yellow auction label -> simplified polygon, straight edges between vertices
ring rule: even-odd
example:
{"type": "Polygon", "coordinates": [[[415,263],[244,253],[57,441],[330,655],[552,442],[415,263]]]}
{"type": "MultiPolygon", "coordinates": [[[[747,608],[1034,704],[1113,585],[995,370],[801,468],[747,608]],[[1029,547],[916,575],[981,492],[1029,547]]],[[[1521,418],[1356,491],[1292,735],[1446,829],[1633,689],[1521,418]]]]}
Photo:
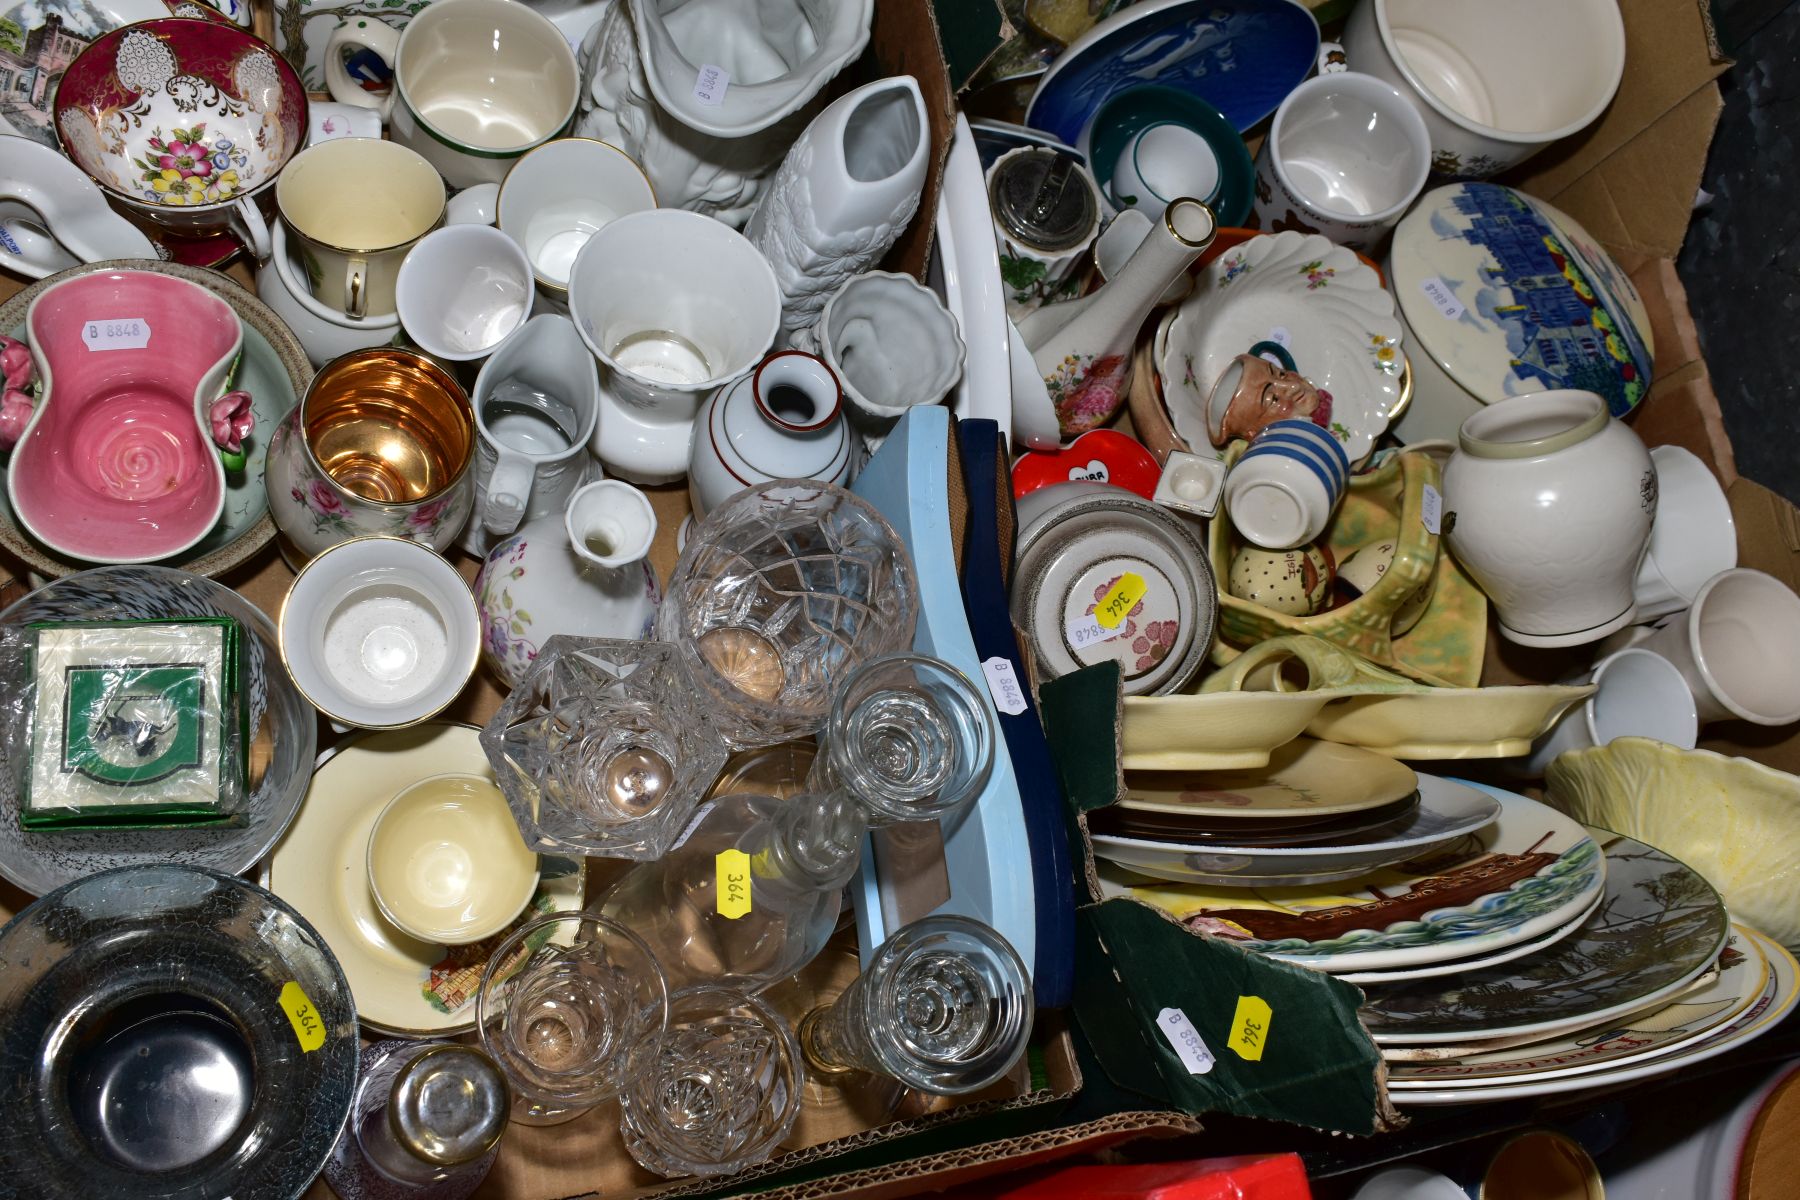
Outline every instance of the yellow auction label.
{"type": "Polygon", "coordinates": [[[312,1052],[322,1048],[326,1039],[326,1029],[323,1021],[305,992],[297,982],[290,980],[284,984],[278,998],[278,1003],[285,1013],[295,1033],[303,1052],[312,1052]]]}
{"type": "Polygon", "coordinates": [[[719,851],[715,861],[716,909],[719,915],[733,921],[752,911],[751,866],[749,855],[736,848],[719,851]]]}
{"type": "Polygon", "coordinates": [[[1147,589],[1144,579],[1135,572],[1127,572],[1107,591],[1097,604],[1094,615],[1099,624],[1106,629],[1116,629],[1129,613],[1145,596],[1147,589]]]}
{"type": "Polygon", "coordinates": [[[1259,996],[1239,996],[1226,1046],[1240,1057],[1248,1061],[1260,1061],[1266,1048],[1273,1009],[1259,996]]]}

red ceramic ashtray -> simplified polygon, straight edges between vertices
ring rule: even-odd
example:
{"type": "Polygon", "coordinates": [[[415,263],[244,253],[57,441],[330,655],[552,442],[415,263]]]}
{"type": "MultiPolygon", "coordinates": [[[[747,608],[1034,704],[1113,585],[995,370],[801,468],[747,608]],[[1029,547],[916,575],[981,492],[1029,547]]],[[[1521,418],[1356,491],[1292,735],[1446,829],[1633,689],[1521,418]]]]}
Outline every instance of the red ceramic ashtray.
{"type": "Polygon", "coordinates": [[[1011,472],[1015,499],[1043,487],[1070,481],[1085,481],[1122,487],[1152,500],[1161,471],[1152,454],[1135,439],[1111,429],[1098,429],[1084,434],[1057,452],[1028,452],[1018,459],[1011,472]]]}

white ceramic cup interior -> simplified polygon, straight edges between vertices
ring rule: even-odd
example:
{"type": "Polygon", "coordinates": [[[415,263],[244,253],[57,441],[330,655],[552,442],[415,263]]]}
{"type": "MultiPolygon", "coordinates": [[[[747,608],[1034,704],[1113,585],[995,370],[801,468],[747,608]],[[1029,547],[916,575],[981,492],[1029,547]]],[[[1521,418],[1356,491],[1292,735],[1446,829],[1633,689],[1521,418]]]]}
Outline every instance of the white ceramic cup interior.
{"type": "Polygon", "coordinates": [[[399,45],[395,70],[397,88],[407,104],[431,129],[463,145],[491,151],[519,150],[551,137],[567,123],[574,109],[579,89],[579,69],[566,39],[555,25],[529,5],[509,0],[455,0],[422,9],[408,24],[399,45]]]}
{"type": "Polygon", "coordinates": [[[1148,208],[1158,212],[1174,199],[1188,196],[1210,202],[1220,186],[1221,171],[1217,156],[1201,134],[1179,123],[1165,121],[1148,125],[1129,138],[1116,161],[1110,185],[1114,200],[1125,207],[1149,201],[1148,208]]]}
{"type": "Polygon", "coordinates": [[[1271,126],[1267,151],[1286,186],[1326,215],[1349,221],[1379,221],[1398,214],[1421,192],[1430,168],[1430,138],[1418,110],[1396,88],[1372,76],[1341,72],[1313,77],[1293,90],[1279,107],[1271,126]]]}
{"type": "Polygon", "coordinates": [[[657,386],[686,391],[711,390],[752,368],[773,341],[780,321],[780,295],[774,273],[761,253],[739,233],[713,218],[679,209],[656,209],[625,215],[594,232],[577,256],[568,285],[571,314],[588,347],[610,368],[657,386]]]}
{"type": "Polygon", "coordinates": [[[456,362],[486,356],[527,319],[533,303],[534,280],[530,262],[516,240],[492,226],[467,224],[442,227],[415,244],[400,268],[396,289],[396,307],[406,333],[426,352],[456,362]]]}
{"type": "Polygon", "coordinates": [[[1538,741],[1525,765],[1527,775],[1540,778],[1551,762],[1562,753],[1607,745],[1614,739],[1627,736],[1648,738],[1691,750],[1698,740],[1699,718],[1693,694],[1681,670],[1669,660],[1649,650],[1633,647],[1614,651],[1571,682],[1596,684],[1596,693],[1564,715],[1550,732],[1538,741]]]}
{"type": "Polygon", "coordinates": [[[1703,720],[1735,717],[1772,727],[1800,720],[1800,671],[1795,671],[1795,648],[1800,646],[1800,596],[1775,577],[1747,568],[1736,568],[1717,575],[1702,588],[1688,612],[1652,634],[1642,645],[1667,657],[1686,673],[1703,720]]]}
{"type": "Polygon", "coordinates": [[[308,563],[292,584],[282,607],[279,634],[281,656],[297,687],[315,707],[340,724],[368,728],[398,728],[429,718],[454,700],[474,670],[480,643],[479,617],[471,590],[452,565],[423,544],[394,537],[365,537],[332,546],[308,563]]]}
{"type": "Polygon", "coordinates": [[[1640,568],[1635,589],[1639,621],[1652,621],[1687,607],[1710,578],[1737,565],[1737,544],[1734,518],[1728,501],[1715,476],[1697,456],[1677,446],[1657,446],[1650,451],[1658,482],[1658,501],[1648,549],[1640,568]]]}
{"type": "Polygon", "coordinates": [[[1578,131],[1600,115],[1615,92],[1626,52],[1617,0],[1509,0],[1501,5],[1482,0],[1362,0],[1375,6],[1377,23],[1403,74],[1437,107],[1476,126],[1551,141],[1578,131]]]}
{"type": "Polygon", "coordinates": [[[577,255],[595,231],[620,216],[657,207],[654,191],[641,167],[625,153],[604,142],[579,137],[554,140],[528,153],[511,169],[499,193],[499,226],[523,246],[541,285],[565,290],[577,255]]]}

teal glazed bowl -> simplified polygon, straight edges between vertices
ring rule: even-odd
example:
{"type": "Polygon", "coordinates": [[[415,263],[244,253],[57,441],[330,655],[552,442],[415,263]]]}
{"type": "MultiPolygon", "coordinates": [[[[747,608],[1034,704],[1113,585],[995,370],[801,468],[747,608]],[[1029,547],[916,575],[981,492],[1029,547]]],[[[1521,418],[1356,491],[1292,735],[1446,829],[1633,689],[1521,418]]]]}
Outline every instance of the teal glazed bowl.
{"type": "Polygon", "coordinates": [[[1121,152],[1138,132],[1152,125],[1168,123],[1182,126],[1198,134],[1212,150],[1218,165],[1219,183],[1211,196],[1198,197],[1212,208],[1221,226],[1240,227],[1252,211],[1254,177],[1253,163],[1243,138],[1225,117],[1203,100],[1169,87],[1149,85],[1126,89],[1100,107],[1081,139],[1090,167],[1103,194],[1111,201],[1112,177],[1121,152]]]}

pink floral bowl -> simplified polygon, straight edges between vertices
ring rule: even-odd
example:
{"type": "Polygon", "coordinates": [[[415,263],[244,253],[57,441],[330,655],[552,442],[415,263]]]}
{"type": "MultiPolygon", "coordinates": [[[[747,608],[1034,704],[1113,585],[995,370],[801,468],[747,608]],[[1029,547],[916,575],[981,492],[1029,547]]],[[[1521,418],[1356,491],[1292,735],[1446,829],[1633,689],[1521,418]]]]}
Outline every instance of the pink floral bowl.
{"type": "MultiPolygon", "coordinates": [[[[247,430],[248,396],[226,391],[241,354],[242,329],[231,306],[204,288],[173,276],[120,269],[81,276],[45,289],[28,309],[26,327],[38,379],[36,400],[12,455],[6,486],[16,518],[34,537],[59,554],[94,563],[142,563],[166,558],[192,547],[218,523],[224,506],[225,470],[219,446],[240,448],[247,430]]],[[[0,407],[33,404],[26,390],[13,385],[12,346],[0,355],[9,385],[0,407]]]]}
{"type": "Polygon", "coordinates": [[[257,240],[261,217],[252,211],[251,199],[271,185],[286,162],[303,147],[308,129],[308,101],[298,74],[267,43],[235,27],[198,19],[165,18],[138,22],[102,35],[72,61],[57,87],[53,104],[57,134],[67,155],[127,209],[173,231],[188,234],[221,230],[237,217],[247,223],[250,240],[267,243],[266,229],[257,240]]]}

